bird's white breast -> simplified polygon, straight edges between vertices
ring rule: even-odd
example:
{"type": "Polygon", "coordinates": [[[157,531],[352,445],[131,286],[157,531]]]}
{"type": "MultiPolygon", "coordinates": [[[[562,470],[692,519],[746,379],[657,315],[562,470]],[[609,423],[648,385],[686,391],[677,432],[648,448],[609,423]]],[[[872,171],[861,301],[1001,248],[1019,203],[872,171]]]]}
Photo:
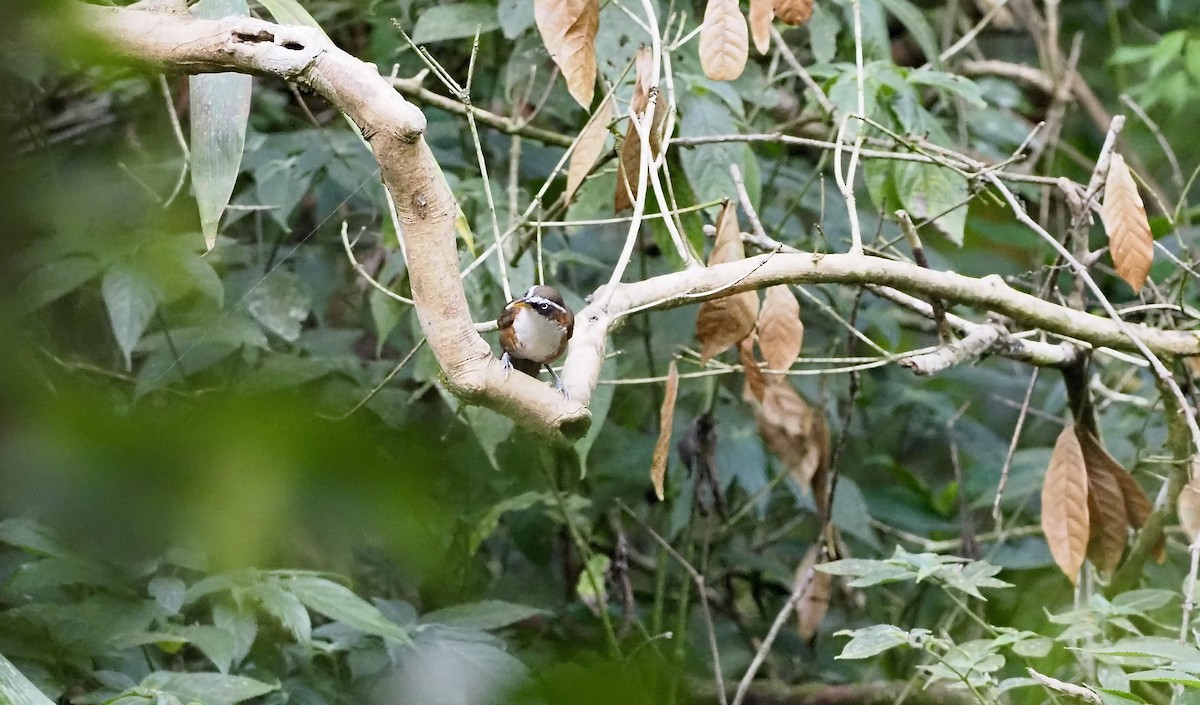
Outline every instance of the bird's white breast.
{"type": "Polygon", "coordinates": [[[513,326],[516,341],[515,352],[518,357],[539,362],[549,362],[556,356],[565,330],[558,323],[530,310],[521,310],[516,314],[513,326]]]}

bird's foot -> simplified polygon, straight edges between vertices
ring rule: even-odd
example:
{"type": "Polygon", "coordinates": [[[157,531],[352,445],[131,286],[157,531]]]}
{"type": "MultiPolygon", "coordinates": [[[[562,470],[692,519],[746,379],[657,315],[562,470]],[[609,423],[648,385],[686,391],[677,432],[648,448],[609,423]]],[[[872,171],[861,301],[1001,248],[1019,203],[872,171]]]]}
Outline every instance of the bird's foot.
{"type": "Polygon", "coordinates": [[[504,352],[500,358],[505,374],[506,378],[510,375],[513,368],[512,360],[508,352],[504,352]]]}
{"type": "Polygon", "coordinates": [[[551,375],[554,381],[554,388],[562,394],[565,399],[570,399],[570,395],[561,379],[548,364],[544,367],[551,375]]]}

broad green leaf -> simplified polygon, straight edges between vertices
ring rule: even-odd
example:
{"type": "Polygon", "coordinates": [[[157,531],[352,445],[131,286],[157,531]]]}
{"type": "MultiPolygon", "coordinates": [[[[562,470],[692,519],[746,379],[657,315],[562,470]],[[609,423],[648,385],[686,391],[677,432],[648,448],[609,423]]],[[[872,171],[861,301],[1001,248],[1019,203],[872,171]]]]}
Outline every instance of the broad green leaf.
{"type": "Polygon", "coordinates": [[[1140,614],[1160,608],[1177,599],[1178,593],[1170,590],[1156,589],[1140,589],[1122,593],[1114,597],[1111,603],[1113,608],[1123,614],[1140,614]]]}
{"type": "Polygon", "coordinates": [[[121,266],[108,269],[103,278],[101,288],[113,333],[124,358],[127,371],[132,369],[131,355],[154,314],[157,304],[157,295],[151,282],[138,272],[121,266]]]}
{"type": "Polygon", "coordinates": [[[1193,80],[1200,81],[1200,38],[1195,38],[1188,41],[1185,48],[1184,55],[1185,65],[1193,80]]]}
{"type": "MultiPolygon", "coordinates": [[[[229,202],[240,170],[251,103],[252,77],[244,74],[226,73],[189,76],[190,104],[192,186],[199,209],[201,224],[207,248],[211,250],[214,245],[221,216],[229,202]]],[[[249,16],[247,0],[202,0],[191,9],[197,17],[213,19],[230,16],[249,16]]]]}
{"type": "Polygon", "coordinates": [[[499,0],[497,10],[500,27],[505,38],[511,40],[516,39],[520,34],[534,26],[535,22],[533,3],[526,0],[499,0]]]}
{"type": "Polygon", "coordinates": [[[896,626],[885,624],[880,624],[856,630],[842,630],[836,635],[850,635],[851,639],[836,658],[841,659],[861,659],[873,656],[895,647],[909,643],[911,633],[896,626]]]}
{"type": "Polygon", "coordinates": [[[925,56],[926,61],[934,65],[940,65],[938,43],[934,31],[919,9],[907,0],[879,0],[886,10],[904,25],[925,56]]]}
{"type": "Polygon", "coordinates": [[[278,620],[284,628],[288,630],[299,643],[307,643],[311,638],[311,619],[307,610],[297,596],[283,589],[277,579],[272,578],[255,586],[252,593],[258,600],[262,608],[278,620]]]}
{"type": "Polygon", "coordinates": [[[420,620],[425,624],[433,623],[465,629],[488,631],[501,628],[536,616],[548,614],[545,610],[508,602],[495,600],[486,600],[480,602],[458,605],[425,614],[420,620]]]}
{"type": "Polygon", "coordinates": [[[917,223],[934,218],[932,225],[956,245],[962,246],[967,213],[968,187],[965,179],[949,169],[938,165],[918,162],[899,162],[895,166],[897,192],[904,206],[917,223]]]}
{"type": "Polygon", "coordinates": [[[496,457],[496,451],[500,444],[509,438],[515,426],[513,420],[490,409],[479,406],[465,406],[460,408],[468,424],[492,466],[495,470],[500,471],[501,467],[496,457]]]}
{"type": "Polygon", "coordinates": [[[52,701],[44,694],[9,661],[0,653],[0,705],[54,705],[52,701]]]}
{"type": "Polygon", "coordinates": [[[606,554],[594,554],[588,561],[580,573],[576,587],[576,595],[596,613],[607,608],[607,578],[611,565],[611,559],[606,554]]]}
{"type": "Polygon", "coordinates": [[[236,634],[210,625],[189,626],[177,627],[175,633],[184,638],[208,658],[214,665],[220,673],[228,673],[231,664],[236,656],[237,646],[236,634]]]}
{"type": "Polygon", "coordinates": [[[13,596],[22,596],[21,601],[27,600],[29,596],[53,588],[59,588],[71,585],[80,585],[104,587],[112,584],[114,577],[110,570],[103,566],[83,559],[68,557],[50,557],[20,564],[10,578],[0,584],[0,594],[6,594],[13,596]]]}
{"type": "Polygon", "coordinates": [[[32,552],[57,557],[65,557],[69,554],[52,535],[44,525],[29,519],[12,518],[0,521],[0,542],[32,552]]]}
{"type": "Polygon", "coordinates": [[[246,308],[254,319],[266,330],[289,342],[294,342],[299,338],[302,324],[308,317],[310,312],[311,300],[308,290],[298,276],[287,270],[279,269],[266,276],[245,296],[246,308]]]}
{"type": "Polygon", "coordinates": [[[1029,658],[1042,658],[1048,654],[1053,645],[1053,640],[1047,637],[1036,637],[1019,640],[1011,646],[1012,651],[1018,655],[1029,658]]]}
{"type": "Polygon", "coordinates": [[[247,655],[257,636],[258,624],[253,612],[239,601],[231,599],[226,599],[217,602],[212,608],[212,619],[213,625],[233,638],[233,646],[232,659],[235,663],[240,661],[247,655]]]}
{"type": "Polygon", "coordinates": [[[327,579],[315,576],[299,575],[282,580],[282,586],[297,597],[310,609],[348,626],[368,634],[405,641],[410,639],[405,631],[384,617],[378,608],[362,599],[346,587],[327,579]]]}
{"type": "MultiPolygon", "coordinates": [[[[509,511],[521,511],[540,505],[546,505],[554,514],[557,522],[563,519],[558,511],[558,502],[552,492],[527,492],[504,500],[495,504],[481,517],[471,535],[468,544],[468,552],[473,555],[479,547],[496,529],[502,516],[509,511]]],[[[577,515],[589,506],[589,500],[577,495],[568,495],[563,498],[567,511],[573,515],[577,515]]]]}
{"type": "MultiPolygon", "coordinates": [[[[615,385],[607,384],[599,384],[594,390],[589,408],[591,413],[591,424],[586,434],[574,446],[580,465],[581,478],[586,477],[588,470],[588,458],[592,447],[603,429],[615,392],[615,385]]],[[[610,357],[604,361],[600,373],[600,379],[613,379],[617,374],[616,357],[610,357]]]]}
{"type": "Polygon", "coordinates": [[[836,55],[836,43],[841,26],[837,15],[830,11],[825,3],[814,2],[812,8],[812,14],[806,25],[810,38],[810,46],[815,60],[820,63],[831,63],[836,55]]]}
{"type": "Polygon", "coordinates": [[[182,702],[197,701],[205,705],[223,705],[241,702],[279,689],[279,684],[269,684],[248,677],[215,673],[190,673],[157,671],[147,676],[140,682],[142,687],[167,691],[177,696],[182,702]]]}
{"type": "Polygon", "coordinates": [[[416,44],[420,44],[473,37],[478,29],[480,35],[499,29],[501,25],[495,6],[471,3],[453,3],[455,4],[433,5],[420,12],[411,34],[412,41],[416,44]]]}
{"type": "Polygon", "coordinates": [[[834,575],[845,576],[862,576],[878,570],[896,568],[886,560],[868,559],[842,559],[816,565],[816,570],[834,575]]]}
{"type": "Polygon", "coordinates": [[[13,297],[16,303],[15,310],[18,315],[27,314],[53,302],[85,284],[100,272],[100,263],[92,257],[79,255],[65,257],[40,267],[27,276],[18,287],[13,297]]]}
{"type": "Polygon", "coordinates": [[[1184,644],[1180,644],[1177,640],[1160,637],[1135,637],[1117,641],[1116,643],[1087,649],[1090,653],[1098,655],[1116,656],[1155,657],[1170,661],[1185,662],[1200,662],[1200,649],[1184,644]]]}
{"type": "Polygon", "coordinates": [[[268,10],[276,22],[283,25],[306,26],[321,30],[320,26],[297,0],[257,0],[262,6],[268,10]]]}
{"type": "Polygon", "coordinates": [[[175,577],[156,577],[149,582],[148,592],[163,609],[169,614],[177,614],[183,605],[187,588],[183,580],[175,577]]]}
{"type": "Polygon", "coordinates": [[[397,667],[393,679],[389,680],[390,691],[401,696],[392,700],[406,703],[455,704],[508,702],[499,696],[516,684],[526,675],[526,667],[512,655],[503,650],[503,645],[490,637],[449,629],[431,628],[422,631],[418,641],[393,651],[397,667]]]}
{"type": "Polygon", "coordinates": [[[906,78],[911,84],[926,85],[944,89],[963,98],[976,107],[986,107],[986,103],[983,99],[981,89],[974,81],[958,75],[929,69],[920,68],[909,73],[906,78]]]}
{"type": "MultiPolygon", "coordinates": [[[[757,159],[746,144],[734,143],[718,143],[698,146],[680,151],[680,159],[684,172],[698,203],[735,197],[729,166],[734,163],[739,166],[752,202],[759,202],[761,197],[757,159]]],[[[734,117],[728,105],[709,92],[698,96],[693,90],[681,95],[679,131],[681,136],[708,136],[738,133],[734,117]]]]}

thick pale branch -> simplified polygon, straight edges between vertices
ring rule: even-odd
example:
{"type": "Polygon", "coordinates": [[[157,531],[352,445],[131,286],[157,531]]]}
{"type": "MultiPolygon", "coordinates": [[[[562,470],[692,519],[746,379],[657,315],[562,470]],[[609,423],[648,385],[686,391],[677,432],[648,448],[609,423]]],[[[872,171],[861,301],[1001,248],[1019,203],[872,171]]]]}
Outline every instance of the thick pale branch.
{"type": "MultiPolygon", "coordinates": [[[[395,201],[407,252],[413,295],[421,326],[453,392],[466,401],[494,408],[529,429],[551,436],[579,437],[591,422],[587,406],[598,379],[610,330],[625,316],[640,311],[675,307],[783,282],[882,285],[1001,313],[1019,323],[1100,346],[1132,350],[1132,342],[1113,320],[1071,310],[1012,289],[997,277],[978,279],[870,256],[776,253],[706,268],[696,268],[595,292],[590,306],[579,313],[562,375],[569,397],[523,374],[506,374],[474,326],[460,278],[453,226],[456,204],[423,137],[424,115],[395,91],[375,67],[337,49],[318,30],[280,26],[252,19],[199,20],[180,13],[79,5],[80,28],[104,39],[127,58],[188,73],[234,71],[274,76],[304,85],[325,96],[359,126],[377,157],[384,182],[395,201]]],[[[1128,326],[1157,355],[1200,355],[1200,334],[1128,326]]]]}

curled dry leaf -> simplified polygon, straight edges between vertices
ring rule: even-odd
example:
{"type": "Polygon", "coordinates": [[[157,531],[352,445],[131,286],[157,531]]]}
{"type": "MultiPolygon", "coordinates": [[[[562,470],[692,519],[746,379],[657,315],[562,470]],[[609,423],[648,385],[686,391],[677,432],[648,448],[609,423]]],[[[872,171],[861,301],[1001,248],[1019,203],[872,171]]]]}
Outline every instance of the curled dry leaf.
{"type": "Polygon", "coordinates": [[[828,610],[832,587],[833,575],[813,570],[821,547],[815,543],[808,551],[797,569],[792,590],[803,590],[800,597],[795,603],[799,634],[803,640],[810,641],[814,638],[828,610]]]}
{"type": "Polygon", "coordinates": [[[790,25],[801,25],[808,21],[812,14],[813,0],[774,0],[774,15],[783,22],[790,25]]]}
{"type": "Polygon", "coordinates": [[[756,421],[760,436],[768,448],[778,456],[802,490],[807,493],[815,478],[823,477],[830,460],[830,434],[822,412],[808,404],[785,376],[772,376],[767,381],[762,404],[756,411],[756,421]]]}
{"type": "Polygon", "coordinates": [[[774,18],[774,0],[750,0],[749,9],[749,22],[751,35],[758,54],[766,54],[770,46],[770,31],[772,22],[774,18]]]}
{"type": "Polygon", "coordinates": [[[660,412],[660,430],[652,458],[651,478],[657,498],[661,501],[664,497],[664,484],[670,447],[670,442],[673,425],[673,418],[679,382],[679,376],[676,361],[672,360],[669,367],[663,401],[660,412]]]}
{"type": "Polygon", "coordinates": [[[597,69],[595,49],[595,40],[599,25],[599,0],[534,0],[535,21],[547,51],[561,71],[570,93],[580,105],[587,109],[593,100],[597,69]]]}
{"type": "MultiPolygon", "coordinates": [[[[642,151],[642,145],[638,131],[631,120],[627,127],[618,160],[618,177],[614,200],[614,208],[618,213],[632,207],[636,194],[642,151]]],[[[635,58],[637,76],[631,100],[631,112],[641,117],[649,106],[652,89],[657,83],[657,77],[654,73],[653,60],[650,48],[642,47],[635,58]]],[[[648,141],[651,148],[650,157],[657,157],[660,151],[666,117],[669,109],[662,101],[656,100],[648,141]]]]}
{"type": "Polygon", "coordinates": [[[744,369],[745,383],[743,393],[743,399],[748,402],[753,401],[760,403],[764,400],[766,379],[754,355],[753,335],[749,335],[739,343],[739,360],[744,369]]]}
{"type": "Polygon", "coordinates": [[[1076,435],[1084,457],[1087,475],[1087,494],[1090,528],[1089,532],[1088,557],[1101,572],[1108,573],[1117,567],[1125,547],[1129,525],[1126,505],[1118,474],[1128,474],[1089,431],[1076,425],[1076,435]]]}
{"type": "Polygon", "coordinates": [[[742,14],[737,0],[708,0],[703,23],[700,30],[699,49],[701,64],[705,74],[710,79],[720,81],[734,80],[742,74],[748,57],[749,41],[746,19],[742,14]]]}
{"type": "MultiPolygon", "coordinates": [[[[641,157],[642,153],[641,141],[634,125],[630,120],[620,151],[618,161],[618,176],[616,189],[614,197],[614,209],[618,214],[632,207],[635,199],[639,181],[641,157]]],[[[643,183],[641,188],[647,188],[649,184],[643,183]]]]}
{"type": "MultiPolygon", "coordinates": [[[[696,333],[701,345],[701,364],[705,363],[714,356],[723,352],[749,335],[755,326],[759,304],[757,293],[752,290],[704,302],[699,308],[696,326],[696,333]]],[[[708,264],[712,265],[744,259],[744,251],[734,205],[727,202],[718,218],[716,240],[708,264]]]]}
{"type": "Polygon", "coordinates": [[[1087,471],[1082,450],[1072,423],[1059,435],[1052,453],[1042,489],[1042,529],[1052,555],[1060,568],[1074,585],[1076,581],[1085,557],[1090,534],[1087,471]]]}
{"type": "Polygon", "coordinates": [[[580,134],[577,143],[569,161],[566,188],[564,192],[564,200],[568,203],[591,170],[596,161],[603,152],[609,133],[608,127],[613,115],[613,103],[609,99],[601,105],[596,115],[580,134]]]}
{"type": "Polygon", "coordinates": [[[804,327],[800,317],[799,303],[787,285],[777,285],[767,288],[757,324],[759,335],[759,345],[768,369],[777,370],[787,370],[794,364],[800,353],[803,341],[804,327]]]}
{"type": "Polygon", "coordinates": [[[1153,239],[1143,203],[1134,180],[1122,156],[1113,152],[1105,186],[1103,203],[1100,210],[1103,223],[1109,239],[1109,246],[1115,268],[1119,276],[1136,291],[1140,291],[1144,284],[1153,259],[1153,239]]]}
{"type": "Polygon", "coordinates": [[[1190,545],[1200,537],[1200,480],[1193,479],[1182,489],[1177,502],[1177,510],[1180,523],[1190,545]]]}

